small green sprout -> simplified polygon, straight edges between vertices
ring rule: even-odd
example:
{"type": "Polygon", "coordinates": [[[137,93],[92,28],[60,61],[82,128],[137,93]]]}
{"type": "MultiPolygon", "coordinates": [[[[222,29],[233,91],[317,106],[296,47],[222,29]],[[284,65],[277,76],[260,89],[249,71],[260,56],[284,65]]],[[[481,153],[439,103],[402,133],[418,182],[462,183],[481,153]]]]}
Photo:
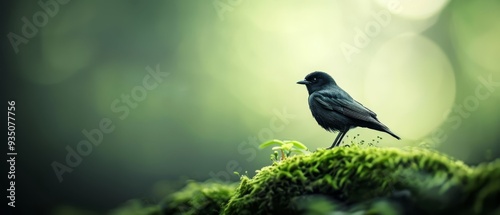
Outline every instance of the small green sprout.
{"type": "Polygon", "coordinates": [[[245,171],[244,174],[239,173],[238,171],[235,171],[232,173],[240,177],[241,178],[244,176],[248,176],[248,171],[245,171]]]}
{"type": "Polygon", "coordinates": [[[307,147],[303,144],[297,141],[293,141],[287,140],[283,141],[275,139],[263,143],[258,147],[261,149],[272,146],[273,145],[277,145],[279,146],[275,146],[271,149],[274,151],[271,155],[271,159],[275,162],[281,161],[286,159],[286,158],[291,156],[292,153],[299,154],[304,154],[308,152],[308,151],[307,147]]]}

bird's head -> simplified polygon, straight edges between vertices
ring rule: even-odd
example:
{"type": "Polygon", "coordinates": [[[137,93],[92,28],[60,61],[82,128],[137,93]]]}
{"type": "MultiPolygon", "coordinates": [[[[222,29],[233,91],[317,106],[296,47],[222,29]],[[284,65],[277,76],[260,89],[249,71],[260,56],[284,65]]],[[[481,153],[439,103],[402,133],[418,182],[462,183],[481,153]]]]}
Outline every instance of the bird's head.
{"type": "Polygon", "coordinates": [[[307,89],[309,93],[310,94],[319,90],[321,90],[329,87],[336,86],[336,83],[332,77],[326,73],[320,71],[316,71],[307,75],[304,80],[298,81],[297,84],[301,84],[306,85],[307,89]]]}

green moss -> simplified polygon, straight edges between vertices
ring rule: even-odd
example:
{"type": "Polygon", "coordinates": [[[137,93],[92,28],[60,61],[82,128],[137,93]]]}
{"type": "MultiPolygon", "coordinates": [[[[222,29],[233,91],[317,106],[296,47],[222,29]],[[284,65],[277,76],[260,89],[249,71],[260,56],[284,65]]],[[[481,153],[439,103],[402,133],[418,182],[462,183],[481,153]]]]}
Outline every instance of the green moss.
{"type": "Polygon", "coordinates": [[[489,163],[483,164],[474,169],[474,171],[471,176],[470,180],[465,189],[466,189],[468,195],[465,197],[467,202],[473,202],[472,207],[469,209],[471,213],[479,214],[488,211],[496,211],[495,215],[496,214],[500,214],[500,205],[499,201],[500,197],[500,160],[489,163]]]}
{"type": "Polygon", "coordinates": [[[240,184],[224,184],[213,182],[190,182],[182,189],[170,195],[158,205],[144,205],[139,201],[132,201],[110,214],[142,214],[146,215],[167,214],[229,214],[304,214],[313,215],[338,213],[343,214],[381,214],[388,215],[411,214],[500,214],[500,206],[497,201],[500,197],[500,160],[475,167],[470,167],[445,155],[429,150],[411,148],[406,150],[392,148],[354,147],[339,147],[332,150],[319,150],[310,154],[290,157],[285,160],[263,168],[252,178],[242,176],[240,184]]]}
{"type": "Polygon", "coordinates": [[[198,182],[191,182],[180,191],[174,193],[167,197],[164,203],[164,214],[175,214],[192,215],[201,214],[205,215],[220,214],[223,208],[235,191],[237,184],[224,184],[212,182],[196,183],[198,182]]]}
{"type": "Polygon", "coordinates": [[[261,169],[253,178],[242,177],[242,181],[235,194],[230,200],[223,212],[226,214],[300,214],[304,212],[300,203],[309,196],[323,196],[335,203],[332,207],[341,210],[338,206],[347,207],[356,207],[363,204],[367,205],[363,211],[372,214],[383,214],[374,209],[387,207],[395,202],[401,205],[400,199],[394,200],[397,193],[404,190],[410,193],[402,206],[426,213],[479,214],[498,209],[495,199],[499,199],[500,188],[498,184],[500,173],[500,162],[484,165],[473,169],[444,155],[431,151],[419,149],[402,150],[390,148],[381,148],[339,147],[332,150],[321,150],[308,155],[295,156],[283,161],[261,169]],[[385,200],[374,202],[374,198],[385,200]]]}

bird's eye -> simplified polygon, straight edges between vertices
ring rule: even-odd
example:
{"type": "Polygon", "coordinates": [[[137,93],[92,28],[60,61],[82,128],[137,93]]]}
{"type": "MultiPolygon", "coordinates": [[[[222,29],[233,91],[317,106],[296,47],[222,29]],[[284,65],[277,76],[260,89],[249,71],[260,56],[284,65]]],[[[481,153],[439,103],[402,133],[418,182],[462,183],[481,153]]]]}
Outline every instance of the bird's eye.
{"type": "Polygon", "coordinates": [[[313,78],[312,81],[315,82],[317,81],[317,78],[313,78]]]}

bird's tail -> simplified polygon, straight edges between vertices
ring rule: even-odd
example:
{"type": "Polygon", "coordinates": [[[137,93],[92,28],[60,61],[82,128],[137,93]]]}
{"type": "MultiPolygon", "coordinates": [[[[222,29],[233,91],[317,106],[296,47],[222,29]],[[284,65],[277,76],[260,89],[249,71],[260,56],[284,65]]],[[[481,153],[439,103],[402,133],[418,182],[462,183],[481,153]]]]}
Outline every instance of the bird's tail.
{"type": "Polygon", "coordinates": [[[388,127],[383,124],[379,122],[379,126],[381,126],[377,129],[375,130],[377,130],[388,133],[389,134],[395,138],[399,140],[401,139],[400,137],[391,131],[388,127]]]}
{"type": "Polygon", "coordinates": [[[401,138],[387,128],[388,129],[386,129],[383,131],[389,134],[395,138],[399,140],[401,139],[401,138]]]}

